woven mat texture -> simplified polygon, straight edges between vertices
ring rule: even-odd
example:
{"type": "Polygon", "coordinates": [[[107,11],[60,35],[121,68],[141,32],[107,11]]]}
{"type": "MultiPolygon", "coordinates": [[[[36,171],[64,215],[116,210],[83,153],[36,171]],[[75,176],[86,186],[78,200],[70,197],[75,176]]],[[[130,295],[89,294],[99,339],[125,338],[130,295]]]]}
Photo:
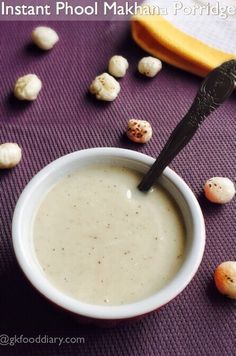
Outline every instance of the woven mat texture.
{"type": "Polygon", "coordinates": [[[189,145],[180,153],[171,166],[189,185],[199,199],[205,219],[207,239],[203,261],[195,277],[187,288],[173,301],[158,311],[135,323],[108,329],[81,325],[67,314],[57,310],[35,291],[24,278],[17,264],[12,247],[11,224],[14,208],[21,191],[33,176],[48,163],[64,154],[85,148],[106,146],[127,148],[148,154],[155,157],[173,129],[189,107],[201,82],[199,78],[164,64],[163,69],[157,77],[151,80],[139,76],[136,70],[138,61],[145,53],[135,45],[131,38],[129,22],[66,22],[50,23],[60,34],[60,42],[51,52],[43,53],[30,44],[30,34],[36,23],[30,22],[0,23],[0,142],[16,142],[23,147],[23,158],[21,164],[11,171],[1,171],[0,177],[0,334],[34,336],[40,335],[57,336],[82,336],[87,341],[83,344],[27,344],[0,347],[0,355],[89,355],[98,355],[193,356],[197,355],[226,356],[236,355],[235,342],[236,311],[234,302],[223,297],[216,292],[212,279],[213,270],[221,261],[235,259],[235,202],[221,207],[208,203],[202,195],[202,183],[211,176],[227,176],[235,181],[236,95],[232,96],[225,105],[207,119],[189,145]],[[112,103],[97,102],[88,95],[88,86],[95,76],[105,71],[108,60],[113,54],[122,54],[129,60],[130,66],[128,73],[121,81],[122,90],[117,100],[112,103]],[[42,79],[43,89],[37,101],[30,104],[16,101],[10,92],[17,77],[31,72],[35,73],[42,79]],[[127,141],[123,134],[128,118],[149,119],[154,129],[153,139],[147,144],[142,146],[127,141]]]}

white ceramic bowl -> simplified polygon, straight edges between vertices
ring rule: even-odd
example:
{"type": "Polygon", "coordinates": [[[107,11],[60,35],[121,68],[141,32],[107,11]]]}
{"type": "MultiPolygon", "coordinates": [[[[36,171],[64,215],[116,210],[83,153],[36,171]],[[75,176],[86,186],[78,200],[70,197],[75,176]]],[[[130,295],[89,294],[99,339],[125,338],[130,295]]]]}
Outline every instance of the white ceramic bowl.
{"type": "Polygon", "coordinates": [[[83,166],[90,165],[96,163],[111,163],[128,167],[135,169],[141,172],[146,172],[153,163],[154,159],[146,155],[133,151],[116,148],[95,148],[71,153],[56,160],[40,171],[30,182],[26,187],[20,197],[15,210],[13,220],[13,241],[15,253],[18,261],[24,273],[35,288],[51,301],[57,305],[77,315],[89,318],[107,320],[120,320],[138,317],[159,308],[177,296],[188,284],[195,274],[201,262],[204,250],[205,240],[205,230],[203,216],[199,205],[193,193],[183,180],[172,170],[168,168],[165,170],[159,181],[169,192],[174,198],[181,210],[185,223],[187,234],[187,243],[185,257],[183,264],[170,283],[155,294],[141,301],[130,304],[118,306],[108,306],[92,305],[81,302],[66,295],[52,285],[41,271],[33,249],[32,234],[32,222],[34,214],[42,197],[61,177],[78,169],[83,166]]]}

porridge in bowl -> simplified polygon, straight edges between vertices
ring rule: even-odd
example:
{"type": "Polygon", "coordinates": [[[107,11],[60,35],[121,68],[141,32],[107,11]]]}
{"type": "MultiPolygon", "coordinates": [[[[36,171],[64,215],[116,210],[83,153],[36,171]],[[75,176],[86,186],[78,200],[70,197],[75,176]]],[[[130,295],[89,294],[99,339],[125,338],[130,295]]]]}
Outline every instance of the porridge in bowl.
{"type": "Polygon", "coordinates": [[[185,248],[186,236],[184,223],[178,207],[168,192],[160,185],[156,185],[147,193],[138,192],[137,186],[141,179],[142,174],[132,169],[104,164],[83,167],[59,180],[42,199],[33,219],[33,238],[35,255],[46,277],[54,286],[68,295],[83,302],[98,305],[120,305],[136,302],[155,294],[172,280],[183,263],[185,248]]]}

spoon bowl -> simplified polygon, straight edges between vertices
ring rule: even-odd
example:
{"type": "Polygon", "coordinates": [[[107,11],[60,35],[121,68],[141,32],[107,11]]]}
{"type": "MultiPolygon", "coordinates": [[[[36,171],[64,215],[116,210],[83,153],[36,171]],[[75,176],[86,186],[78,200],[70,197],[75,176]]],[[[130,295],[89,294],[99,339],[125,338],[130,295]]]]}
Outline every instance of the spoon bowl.
{"type": "Polygon", "coordinates": [[[75,315],[93,320],[98,319],[102,322],[110,321],[117,322],[138,317],[155,310],[172,300],[187,286],[197,271],[203,255],[205,242],[205,232],[203,216],[199,205],[193,193],[187,185],[173,170],[166,168],[159,180],[159,184],[163,186],[174,199],[182,214],[186,231],[186,242],[185,257],[182,266],[166,286],[151,296],[140,301],[128,304],[114,306],[98,305],[93,305],[79,301],[65,294],[54,286],[45,276],[36,258],[33,246],[32,231],[32,222],[36,211],[43,197],[61,178],[83,167],[100,164],[110,164],[129,168],[145,174],[154,161],[152,157],[133,151],[116,148],[96,148],[75,152],[62,157],[53,162],[40,171],[25,188],[19,199],[14,213],[12,230],[14,250],[19,264],[29,281],[39,292],[54,304],[75,315]]]}
{"type": "Polygon", "coordinates": [[[224,63],[212,71],[211,71],[202,83],[192,105],[187,113],[179,123],[171,134],[160,154],[149,170],[144,176],[137,188],[141,191],[148,191],[155,181],[162,173],[164,170],[176,156],[189,142],[196,132],[203,120],[221,105],[231,94],[234,90],[236,85],[236,60],[231,60],[224,63]]]}

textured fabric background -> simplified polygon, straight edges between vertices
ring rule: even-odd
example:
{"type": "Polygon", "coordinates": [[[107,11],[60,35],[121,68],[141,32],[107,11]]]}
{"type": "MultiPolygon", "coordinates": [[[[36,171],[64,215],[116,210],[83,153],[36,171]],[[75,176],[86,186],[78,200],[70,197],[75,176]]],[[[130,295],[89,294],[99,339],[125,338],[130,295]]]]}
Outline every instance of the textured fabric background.
{"type": "Polygon", "coordinates": [[[60,41],[53,51],[45,54],[30,45],[30,33],[36,23],[0,23],[0,142],[15,141],[21,145],[24,153],[22,163],[13,170],[0,173],[0,334],[33,336],[38,334],[52,336],[80,336],[86,339],[85,345],[65,344],[59,347],[55,344],[0,346],[1,355],[104,355],[193,356],[198,355],[235,356],[235,336],[236,316],[235,303],[223,297],[216,292],[212,279],[213,270],[221,261],[235,259],[235,202],[222,206],[210,205],[201,194],[202,184],[208,177],[219,175],[235,178],[236,96],[232,96],[223,107],[206,120],[192,141],[174,161],[171,167],[185,179],[199,199],[205,217],[207,234],[206,249],[202,263],[193,281],[176,299],[160,310],[135,323],[108,329],[80,325],[68,315],[55,309],[29,285],[19,269],[13,252],[11,236],[11,221],[16,202],[22,190],[35,173],[54,159],[75,150],[99,146],[123,147],[156,156],[172,130],[191,104],[201,80],[196,77],[166,65],[158,76],[151,80],[139,76],[136,71],[137,62],[144,53],[131,41],[129,23],[101,23],[50,23],[59,33],[60,41]],[[86,92],[93,77],[105,70],[109,57],[116,53],[124,54],[130,62],[130,68],[126,77],[121,80],[122,92],[114,103],[95,102],[86,92]],[[44,87],[37,101],[30,104],[17,102],[10,93],[16,77],[33,71],[42,79],[44,87]],[[146,119],[152,123],[154,130],[153,139],[144,146],[138,146],[127,141],[123,134],[127,120],[132,117],[146,119]]]}

